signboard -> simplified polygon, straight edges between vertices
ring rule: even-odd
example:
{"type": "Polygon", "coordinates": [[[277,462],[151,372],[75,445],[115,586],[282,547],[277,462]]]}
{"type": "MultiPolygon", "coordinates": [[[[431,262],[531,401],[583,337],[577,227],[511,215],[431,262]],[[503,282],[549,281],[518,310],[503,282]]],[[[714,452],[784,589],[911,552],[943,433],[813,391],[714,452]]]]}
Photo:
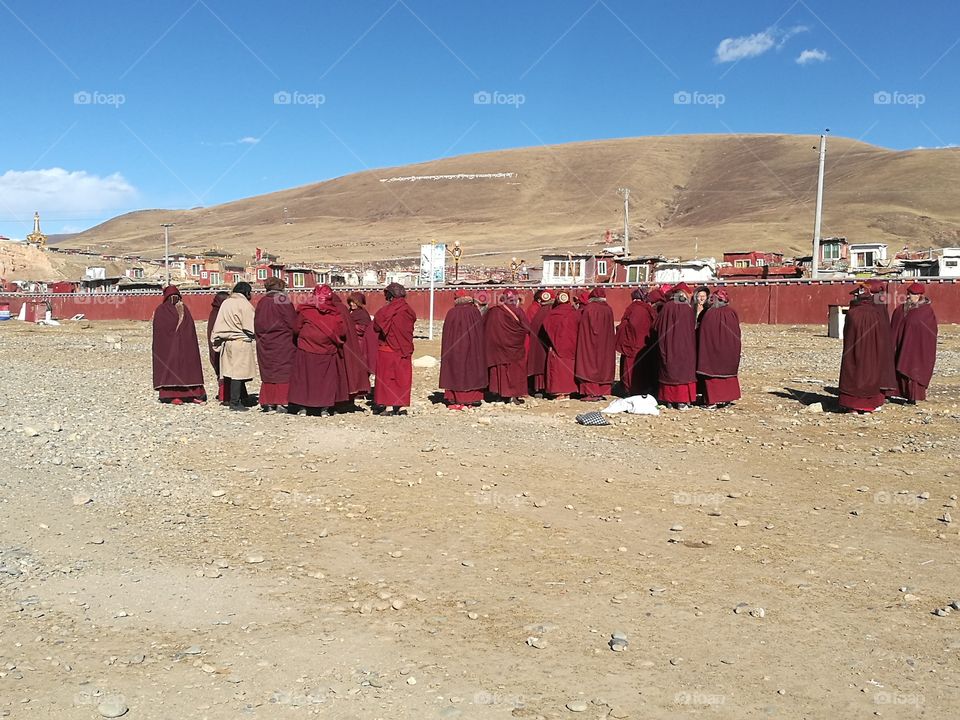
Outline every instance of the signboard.
{"type": "Polygon", "coordinates": [[[443,283],[445,278],[446,244],[442,243],[421,245],[420,252],[420,276],[419,280],[421,285],[428,285],[431,279],[430,274],[432,265],[434,282],[438,284],[443,283]],[[431,251],[433,256],[431,261],[431,251]]]}

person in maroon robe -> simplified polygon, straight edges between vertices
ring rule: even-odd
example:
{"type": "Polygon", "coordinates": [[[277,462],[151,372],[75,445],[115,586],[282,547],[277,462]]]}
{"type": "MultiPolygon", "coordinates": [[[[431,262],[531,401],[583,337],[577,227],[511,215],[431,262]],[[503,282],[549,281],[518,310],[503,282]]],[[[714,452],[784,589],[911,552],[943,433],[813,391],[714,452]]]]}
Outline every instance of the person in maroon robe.
{"type": "Polygon", "coordinates": [[[459,288],[454,294],[454,306],[445,316],[442,335],[439,386],[444,389],[444,399],[451,410],[464,410],[466,406],[480,406],[487,384],[487,367],[485,357],[484,324],[483,317],[469,293],[459,288]]]}
{"type": "Polygon", "coordinates": [[[895,347],[895,357],[899,394],[909,405],[926,400],[926,394],[935,368],[938,331],[938,322],[929,298],[925,297],[925,287],[917,282],[907,287],[907,300],[894,311],[891,323],[895,347]]]}
{"type": "Polygon", "coordinates": [[[573,298],[574,307],[580,312],[582,312],[588,303],[590,298],[590,292],[585,290],[577,293],[573,298]]]}
{"type": "Polygon", "coordinates": [[[671,289],[670,299],[664,303],[658,315],[655,326],[659,359],[658,377],[659,383],[658,398],[662,404],[684,410],[696,401],[697,392],[696,381],[696,323],[695,312],[689,303],[690,287],[681,282],[671,289]]]}
{"type": "Polygon", "coordinates": [[[282,278],[270,277],[263,283],[267,294],[256,304],[254,325],[257,358],[261,380],[259,403],[263,412],[274,411],[287,412],[290,376],[297,349],[294,333],[297,322],[297,313],[289,296],[284,293],[286,286],[282,278]]]}
{"type": "Polygon", "coordinates": [[[605,289],[598,287],[590,292],[587,302],[581,311],[581,316],[578,328],[578,337],[575,364],[575,374],[581,401],[601,401],[612,392],[612,386],[616,373],[616,343],[613,311],[607,303],[605,289]]]}
{"type": "Polygon", "coordinates": [[[366,309],[366,298],[361,292],[352,292],[348,298],[348,305],[354,329],[357,335],[361,353],[369,382],[369,376],[376,374],[376,362],[378,351],[377,335],[372,326],[372,317],[366,309]]]}
{"type": "Polygon", "coordinates": [[[153,316],[152,331],[153,387],[158,391],[160,402],[181,405],[185,402],[200,404],[207,402],[196,327],[191,312],[183,302],[179,290],[171,284],[163,290],[163,301],[156,309],[153,316]]]}
{"type": "Polygon", "coordinates": [[[850,294],[854,295],[845,318],[842,357],[839,384],[839,403],[842,408],[862,413],[875,411],[883,405],[885,398],[883,386],[886,382],[886,353],[890,351],[890,324],[876,310],[875,302],[868,288],[861,284],[850,294]]]}
{"type": "Polygon", "coordinates": [[[895,366],[895,346],[892,332],[890,328],[891,320],[887,305],[887,301],[884,284],[881,280],[873,278],[865,281],[864,285],[869,292],[872,300],[874,310],[882,322],[882,326],[878,329],[882,337],[881,342],[883,347],[888,348],[883,353],[881,360],[883,372],[883,380],[880,386],[887,398],[898,395],[898,384],[895,366]]]}
{"type": "Polygon", "coordinates": [[[530,393],[535,397],[542,398],[545,390],[545,380],[547,357],[547,342],[543,329],[543,322],[551,310],[554,298],[553,293],[548,290],[539,290],[536,296],[536,302],[532,304],[528,314],[528,319],[530,326],[527,355],[527,371],[530,393]]]}
{"type": "Polygon", "coordinates": [[[482,315],[485,315],[488,309],[489,298],[486,292],[480,291],[476,296],[476,303],[482,315]]]}
{"type": "Polygon", "coordinates": [[[353,329],[353,320],[347,307],[339,296],[331,291],[331,300],[335,308],[340,314],[346,328],[350,330],[347,334],[345,343],[341,351],[343,358],[343,375],[340,395],[337,402],[341,410],[349,412],[358,410],[355,404],[355,400],[360,397],[364,397],[371,391],[370,378],[364,358],[358,335],[353,329]]]}
{"type": "Polygon", "coordinates": [[[646,296],[642,289],[638,288],[631,292],[631,302],[625,309],[616,332],[616,350],[621,354],[620,369],[620,379],[627,396],[647,393],[650,389],[649,380],[649,359],[656,351],[650,346],[656,314],[654,309],[646,300],[646,296]]]}
{"type": "Polygon", "coordinates": [[[220,353],[216,352],[213,345],[212,334],[215,323],[221,306],[224,300],[229,297],[229,293],[225,291],[218,291],[215,295],[211,305],[206,331],[208,344],[209,359],[215,375],[218,379],[218,389],[217,400],[222,403],[227,403],[228,399],[228,391],[223,380],[220,377],[220,353]]]}
{"type": "Polygon", "coordinates": [[[506,290],[500,299],[500,303],[489,308],[484,318],[485,353],[488,370],[488,385],[490,393],[509,403],[524,404],[523,396],[527,395],[527,371],[525,347],[530,328],[526,316],[519,308],[517,294],[512,290],[506,290]]]}
{"type": "Polygon", "coordinates": [[[699,286],[694,292],[691,304],[695,311],[697,326],[699,326],[703,313],[708,307],[708,300],[710,296],[710,290],[705,286],[699,286]]]}
{"type": "Polygon", "coordinates": [[[548,344],[546,375],[546,394],[556,399],[565,399],[578,389],[574,372],[575,366],[580,313],[571,303],[571,294],[560,290],[554,306],[544,321],[543,328],[548,344]]]}
{"type": "Polygon", "coordinates": [[[697,330],[697,375],[701,385],[705,405],[718,408],[725,407],[741,398],[741,392],[738,376],[742,348],[739,315],[729,305],[729,298],[725,289],[720,289],[708,297],[707,309],[703,311],[697,330]]]}
{"type": "Polygon", "coordinates": [[[346,342],[347,328],[342,316],[332,301],[333,292],[328,286],[315,286],[312,297],[297,307],[297,317],[294,331],[296,336],[297,348],[290,376],[288,399],[289,412],[298,413],[304,408],[308,415],[330,416],[333,407],[344,392],[342,385],[345,381],[342,350],[346,342]]]}
{"type": "Polygon", "coordinates": [[[374,390],[374,412],[395,416],[407,413],[402,408],[409,407],[412,383],[412,355],[414,351],[413,341],[416,313],[406,302],[406,289],[398,283],[390,283],[385,290],[386,304],[374,315],[373,326],[379,339],[376,382],[374,390]]]}

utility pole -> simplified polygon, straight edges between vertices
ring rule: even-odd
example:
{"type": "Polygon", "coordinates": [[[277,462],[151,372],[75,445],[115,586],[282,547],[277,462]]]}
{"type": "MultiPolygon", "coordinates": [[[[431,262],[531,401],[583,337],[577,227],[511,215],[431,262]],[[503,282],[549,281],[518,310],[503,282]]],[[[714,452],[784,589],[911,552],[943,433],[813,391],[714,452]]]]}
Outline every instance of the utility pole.
{"type": "Polygon", "coordinates": [[[828,127],[820,137],[819,156],[819,167],[815,225],[813,243],[813,253],[811,271],[811,277],[816,280],[819,275],[819,260],[821,237],[822,205],[826,148],[826,135],[829,131],[828,127]]]}
{"type": "Polygon", "coordinates": [[[166,284],[168,287],[171,283],[169,261],[169,228],[174,226],[172,223],[165,223],[161,225],[164,229],[165,249],[165,268],[166,284]]]}
{"type": "Polygon", "coordinates": [[[625,256],[629,256],[629,201],[630,189],[625,187],[618,188],[618,193],[623,196],[624,204],[624,236],[623,244],[625,256]]]}

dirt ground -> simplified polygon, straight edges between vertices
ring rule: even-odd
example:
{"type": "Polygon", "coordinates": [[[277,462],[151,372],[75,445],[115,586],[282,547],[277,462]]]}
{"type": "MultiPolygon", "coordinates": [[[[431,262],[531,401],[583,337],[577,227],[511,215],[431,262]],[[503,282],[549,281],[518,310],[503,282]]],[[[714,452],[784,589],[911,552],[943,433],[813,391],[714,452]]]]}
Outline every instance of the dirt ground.
{"type": "MultiPolygon", "coordinates": [[[[322,418],[230,413],[219,406],[161,407],[150,384],[150,327],[142,323],[76,323],[45,329],[8,321],[0,329],[0,717],[86,719],[120,713],[133,720],[323,717],[338,720],[417,718],[952,718],[960,715],[960,612],[933,614],[960,597],[960,405],[960,329],[942,327],[937,371],[929,402],[864,416],[832,413],[841,346],[820,327],[745,327],[743,401],[728,410],[665,411],[660,417],[614,416],[610,428],[580,427],[572,420],[584,403],[539,401],[453,413],[429,402],[439,371],[415,369],[415,404],[407,418],[383,418],[361,413],[322,418]],[[625,633],[626,649],[611,650],[611,634],[625,633]],[[826,413],[806,409],[822,400],[826,413]]],[[[420,339],[415,356],[439,354],[439,342],[420,339]]]]}

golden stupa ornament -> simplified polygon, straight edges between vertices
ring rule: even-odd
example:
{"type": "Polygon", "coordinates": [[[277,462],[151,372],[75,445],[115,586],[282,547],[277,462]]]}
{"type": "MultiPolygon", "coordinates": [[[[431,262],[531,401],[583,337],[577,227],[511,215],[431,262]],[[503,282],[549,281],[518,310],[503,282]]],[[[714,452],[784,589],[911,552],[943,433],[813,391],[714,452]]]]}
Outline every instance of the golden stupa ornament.
{"type": "Polygon", "coordinates": [[[39,213],[35,211],[34,220],[34,229],[26,238],[26,243],[30,245],[34,245],[40,248],[44,248],[47,240],[47,236],[41,232],[40,225],[40,220],[39,213]]]}

